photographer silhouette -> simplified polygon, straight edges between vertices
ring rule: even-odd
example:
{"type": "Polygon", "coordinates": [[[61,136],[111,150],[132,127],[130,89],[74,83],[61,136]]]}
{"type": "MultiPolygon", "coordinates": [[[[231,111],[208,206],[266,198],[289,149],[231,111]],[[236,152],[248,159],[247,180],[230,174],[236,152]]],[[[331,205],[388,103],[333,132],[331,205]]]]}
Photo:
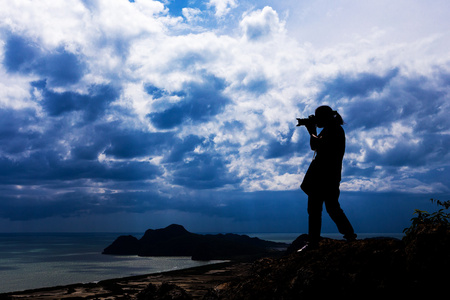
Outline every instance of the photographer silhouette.
{"type": "Polygon", "coordinates": [[[317,247],[320,239],[323,203],[324,203],[327,211],[331,218],[335,223],[340,233],[344,234],[344,238],[349,241],[356,240],[356,235],[352,226],[340,206],[338,201],[340,193],[339,187],[341,179],[342,163],[345,150],[345,133],[341,125],[344,123],[342,117],[328,106],[319,106],[315,112],[315,116],[311,116],[307,119],[298,119],[297,127],[304,125],[307,129],[310,135],[310,143],[311,149],[315,151],[315,156],[308,169],[301,185],[302,190],[308,195],[308,216],[309,214],[308,244],[298,251],[302,251],[317,247]],[[316,127],[323,128],[318,136],[316,127]]]}

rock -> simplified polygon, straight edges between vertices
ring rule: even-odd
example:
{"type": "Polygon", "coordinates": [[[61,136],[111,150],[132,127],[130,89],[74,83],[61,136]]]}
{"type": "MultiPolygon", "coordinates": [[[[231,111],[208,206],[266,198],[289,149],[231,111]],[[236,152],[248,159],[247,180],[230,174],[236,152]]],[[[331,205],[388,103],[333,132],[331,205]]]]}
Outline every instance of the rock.
{"type": "Polygon", "coordinates": [[[155,229],[157,230],[149,229],[147,230],[144,235],[141,239],[140,242],[145,244],[152,243],[157,243],[166,241],[175,238],[190,235],[192,234],[186,230],[183,226],[175,224],[173,224],[163,229],[155,229]]]}
{"type": "Polygon", "coordinates": [[[139,240],[136,238],[130,235],[126,236],[119,236],[111,245],[104,249],[103,254],[120,255],[134,255],[138,254],[140,246],[139,240]]]}
{"type": "Polygon", "coordinates": [[[286,251],[286,254],[289,254],[297,252],[297,250],[301,249],[304,245],[305,246],[308,241],[308,235],[306,234],[302,234],[293,241],[289,246],[286,251]]]}
{"type": "Polygon", "coordinates": [[[140,244],[138,255],[143,256],[191,256],[201,236],[199,235],[188,232],[182,225],[173,224],[163,229],[158,229],[154,230],[150,229],[146,231],[143,237],[139,240],[140,244]]]}

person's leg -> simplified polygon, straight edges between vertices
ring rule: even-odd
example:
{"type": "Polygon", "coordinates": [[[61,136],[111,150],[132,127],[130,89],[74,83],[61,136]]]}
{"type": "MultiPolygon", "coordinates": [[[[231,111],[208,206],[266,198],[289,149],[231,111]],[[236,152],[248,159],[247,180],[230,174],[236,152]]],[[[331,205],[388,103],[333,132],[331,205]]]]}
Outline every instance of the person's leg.
{"type": "Polygon", "coordinates": [[[356,239],[356,235],[352,226],[345,214],[341,208],[338,200],[340,192],[339,189],[335,190],[326,197],[325,202],[326,209],[331,218],[335,223],[340,233],[344,234],[344,238],[348,240],[352,240],[356,239]]]}
{"type": "Polygon", "coordinates": [[[317,245],[320,239],[322,216],[323,198],[316,196],[308,196],[308,210],[309,220],[308,237],[309,243],[313,245],[317,245]]]}

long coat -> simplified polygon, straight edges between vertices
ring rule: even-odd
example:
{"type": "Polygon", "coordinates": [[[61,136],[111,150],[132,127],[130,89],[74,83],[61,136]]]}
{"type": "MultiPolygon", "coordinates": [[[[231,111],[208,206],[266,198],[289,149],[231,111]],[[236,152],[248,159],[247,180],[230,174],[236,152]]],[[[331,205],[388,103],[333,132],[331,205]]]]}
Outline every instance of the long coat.
{"type": "Polygon", "coordinates": [[[345,133],[342,127],[338,124],[334,124],[329,126],[324,127],[318,137],[319,138],[311,137],[310,141],[312,150],[316,151],[315,157],[311,163],[304,177],[301,187],[304,192],[308,195],[320,193],[329,189],[338,188],[341,180],[342,164],[345,148],[345,133]]]}

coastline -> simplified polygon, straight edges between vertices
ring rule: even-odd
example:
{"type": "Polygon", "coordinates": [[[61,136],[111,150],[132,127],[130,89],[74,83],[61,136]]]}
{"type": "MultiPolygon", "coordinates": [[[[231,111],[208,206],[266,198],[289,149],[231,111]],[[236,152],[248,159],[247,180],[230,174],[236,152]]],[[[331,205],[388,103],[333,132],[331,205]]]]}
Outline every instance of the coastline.
{"type": "Polygon", "coordinates": [[[234,277],[247,274],[253,261],[251,259],[242,261],[238,260],[218,263],[183,269],[157,273],[104,280],[98,282],[82,283],[26,290],[0,294],[0,299],[52,299],[83,298],[110,299],[119,295],[126,296],[134,296],[146,287],[150,283],[158,285],[165,283],[173,283],[183,288],[196,298],[201,298],[211,289],[221,283],[229,280],[234,277]]]}
{"type": "Polygon", "coordinates": [[[0,294],[5,293],[80,283],[98,282],[104,280],[132,276],[150,274],[183,269],[221,261],[195,261],[188,257],[175,256],[165,257],[115,256],[101,254],[103,249],[117,237],[118,233],[30,233],[14,234],[0,234],[0,294]]]}

